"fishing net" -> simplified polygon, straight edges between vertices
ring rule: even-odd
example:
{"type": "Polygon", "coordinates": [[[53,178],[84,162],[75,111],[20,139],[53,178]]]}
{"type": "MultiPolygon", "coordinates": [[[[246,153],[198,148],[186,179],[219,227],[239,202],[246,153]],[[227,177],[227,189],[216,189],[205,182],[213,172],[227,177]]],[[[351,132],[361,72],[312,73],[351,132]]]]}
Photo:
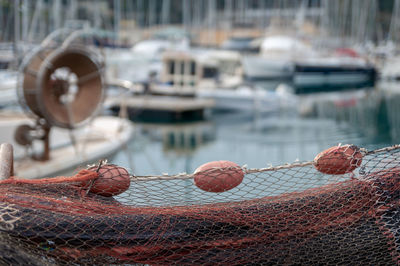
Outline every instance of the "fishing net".
{"type": "Polygon", "coordinates": [[[90,265],[173,265],[315,265],[330,264],[395,265],[399,263],[400,215],[400,147],[396,146],[370,151],[348,145],[326,151],[313,162],[298,162],[288,165],[258,169],[251,169],[226,162],[211,163],[206,167],[201,167],[193,174],[150,176],[130,176],[124,169],[114,165],[99,165],[80,172],[72,177],[60,177],[55,179],[23,180],[16,177],[0,181],[0,262],[7,264],[43,265],[47,264],[90,265]]]}

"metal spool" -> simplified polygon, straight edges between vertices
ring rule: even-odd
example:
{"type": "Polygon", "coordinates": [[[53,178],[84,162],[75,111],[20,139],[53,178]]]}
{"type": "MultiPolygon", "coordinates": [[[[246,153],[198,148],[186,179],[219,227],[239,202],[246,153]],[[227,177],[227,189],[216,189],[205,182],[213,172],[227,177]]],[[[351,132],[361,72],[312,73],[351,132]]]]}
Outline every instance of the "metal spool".
{"type": "Polygon", "coordinates": [[[81,124],[96,113],[103,98],[103,65],[92,52],[81,45],[62,45],[58,48],[50,48],[42,47],[32,54],[23,64],[21,68],[22,79],[21,81],[20,97],[24,105],[30,109],[30,111],[40,118],[45,119],[50,126],[56,126],[64,128],[73,128],[81,124]]]}

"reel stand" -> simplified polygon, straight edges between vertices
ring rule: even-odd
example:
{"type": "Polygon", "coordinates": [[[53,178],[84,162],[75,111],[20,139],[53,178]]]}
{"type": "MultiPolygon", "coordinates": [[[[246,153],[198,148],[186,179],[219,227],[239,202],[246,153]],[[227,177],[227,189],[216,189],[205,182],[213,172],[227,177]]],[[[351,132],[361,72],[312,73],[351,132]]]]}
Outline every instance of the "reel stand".
{"type": "Polygon", "coordinates": [[[95,116],[103,100],[104,94],[104,61],[102,56],[88,45],[84,45],[79,38],[91,32],[84,30],[70,32],[60,44],[59,39],[68,30],[62,29],[49,35],[38,48],[33,51],[23,62],[20,68],[20,74],[18,90],[18,97],[24,110],[36,120],[36,126],[24,125],[19,126],[15,132],[15,139],[18,144],[28,147],[32,146],[33,141],[41,141],[43,145],[43,152],[39,155],[32,155],[32,159],[43,161],[50,159],[50,132],[52,127],[65,128],[71,130],[82,125],[95,116]]]}

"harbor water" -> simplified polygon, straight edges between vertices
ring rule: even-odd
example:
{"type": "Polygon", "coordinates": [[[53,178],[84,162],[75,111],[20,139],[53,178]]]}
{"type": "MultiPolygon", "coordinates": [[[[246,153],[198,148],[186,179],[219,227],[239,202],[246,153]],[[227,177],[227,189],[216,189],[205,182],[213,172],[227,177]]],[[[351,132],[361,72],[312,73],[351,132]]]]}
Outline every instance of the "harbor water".
{"type": "Polygon", "coordinates": [[[374,149],[399,143],[400,129],[400,121],[398,99],[400,99],[400,84],[394,83],[379,83],[374,87],[343,90],[338,92],[306,94],[296,96],[296,103],[267,113],[257,112],[257,108],[252,112],[211,112],[204,121],[168,124],[152,123],[135,123],[135,133],[128,145],[108,161],[129,168],[134,175],[147,175],[176,174],[184,172],[191,173],[200,165],[210,161],[219,160],[228,160],[249,168],[259,168],[288,163],[311,160],[321,151],[331,146],[339,144],[354,144],[367,149],[374,149]]]}

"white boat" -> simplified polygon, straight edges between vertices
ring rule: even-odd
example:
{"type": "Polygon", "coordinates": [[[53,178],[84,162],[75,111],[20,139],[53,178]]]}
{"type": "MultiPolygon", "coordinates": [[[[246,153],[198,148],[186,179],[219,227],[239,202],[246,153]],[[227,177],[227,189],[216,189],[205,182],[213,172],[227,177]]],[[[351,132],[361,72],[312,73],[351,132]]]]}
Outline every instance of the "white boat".
{"type": "Polygon", "coordinates": [[[0,72],[0,91],[1,95],[0,100],[0,107],[2,107],[16,104],[18,100],[17,97],[16,89],[17,85],[17,77],[18,73],[16,71],[2,70],[0,72]]]}
{"type": "Polygon", "coordinates": [[[241,58],[239,52],[229,51],[207,50],[192,50],[188,51],[170,51],[163,54],[163,62],[161,75],[159,84],[153,84],[150,88],[150,93],[169,95],[195,95],[198,91],[219,88],[229,88],[237,86],[242,83],[241,67],[240,60],[241,58]]]}
{"type": "Polygon", "coordinates": [[[144,40],[137,43],[131,48],[132,53],[142,54],[146,54],[159,55],[163,52],[169,50],[185,50],[189,48],[189,40],[187,39],[172,40],[168,39],[151,39],[147,40],[144,40]]]}
{"type": "Polygon", "coordinates": [[[400,57],[399,55],[395,56],[391,55],[393,56],[386,58],[380,71],[381,78],[384,80],[389,81],[399,81],[400,79],[400,57]]]}
{"type": "Polygon", "coordinates": [[[318,58],[312,58],[294,62],[293,84],[297,92],[310,92],[346,88],[353,88],[370,86],[374,85],[376,77],[376,71],[374,66],[364,59],[347,57],[320,57],[318,58]]]}
{"type": "Polygon", "coordinates": [[[127,80],[133,82],[147,82],[150,76],[153,75],[155,79],[158,79],[162,69],[162,54],[166,51],[172,50],[174,51],[187,50],[189,47],[189,43],[188,39],[168,40],[170,39],[150,39],[146,40],[143,40],[137,43],[130,49],[110,49],[106,50],[107,66],[106,74],[108,79],[118,79],[127,80]]]}
{"type": "Polygon", "coordinates": [[[132,82],[143,82],[148,80],[150,73],[158,73],[160,70],[161,63],[159,58],[151,54],[143,54],[135,53],[130,49],[105,49],[105,56],[107,61],[106,70],[106,76],[107,80],[112,80],[117,79],[126,80],[132,82]]]}
{"type": "MultiPolygon", "coordinates": [[[[108,97],[105,104],[109,107],[126,106],[131,117],[135,114],[145,115],[148,111],[174,111],[174,113],[183,106],[196,111],[200,109],[197,105],[201,102],[201,109],[228,110],[270,112],[291,106],[295,100],[295,96],[287,90],[275,90],[281,83],[271,82],[268,89],[263,86],[243,86],[243,80],[241,60],[241,56],[238,52],[218,50],[191,50],[189,51],[168,51],[163,54],[163,64],[159,83],[148,84],[148,88],[140,91],[144,96],[127,96],[127,95],[108,97]],[[196,97],[195,101],[192,97],[196,97]]],[[[137,92],[132,83],[129,90],[137,92]]]]}
{"type": "MultiPolygon", "coordinates": [[[[50,135],[50,158],[46,160],[33,159],[34,156],[43,153],[40,141],[33,141],[32,145],[22,146],[16,142],[15,136],[17,128],[23,125],[27,125],[34,129],[35,125],[35,121],[21,113],[16,113],[4,112],[0,114],[0,133],[2,142],[12,144],[14,148],[14,171],[16,176],[24,177],[37,178],[52,176],[55,174],[64,173],[69,170],[95,163],[100,159],[106,159],[121,149],[131,138],[133,131],[133,125],[127,120],[115,117],[98,117],[94,119],[84,127],[73,130],[58,128],[52,129],[50,135]]],[[[40,134],[32,131],[30,134],[40,134]]]]}
{"type": "MultiPolygon", "coordinates": [[[[325,89],[329,90],[348,87],[363,87],[375,84],[376,71],[374,66],[369,62],[363,58],[334,51],[326,53],[314,51],[312,47],[297,39],[285,36],[272,36],[265,39],[261,45],[260,55],[251,55],[243,57],[243,66],[246,79],[253,81],[277,79],[282,79],[290,81],[297,92],[301,93],[305,92],[325,89]]],[[[338,49],[340,51],[347,49],[338,49]]]]}
{"type": "Polygon", "coordinates": [[[234,37],[230,38],[224,42],[222,43],[221,48],[224,50],[236,51],[241,52],[254,52],[258,50],[259,49],[256,44],[257,44],[257,40],[253,37],[241,37],[237,36],[239,37],[234,37]]]}
{"type": "Polygon", "coordinates": [[[292,37],[281,35],[267,37],[261,42],[260,49],[260,53],[256,55],[249,55],[243,56],[243,68],[245,77],[251,81],[256,80],[279,79],[289,79],[292,77],[294,68],[293,61],[302,58],[313,56],[314,53],[309,45],[302,41],[292,37]]]}
{"type": "Polygon", "coordinates": [[[13,43],[2,42],[1,44],[0,42],[0,69],[4,70],[9,69],[10,69],[13,63],[15,63],[15,57],[13,43]]]}
{"type": "Polygon", "coordinates": [[[224,89],[221,88],[213,90],[199,90],[197,93],[198,97],[205,98],[210,98],[215,101],[215,105],[214,109],[219,110],[233,110],[247,112],[260,112],[258,113],[274,112],[286,108],[294,107],[297,100],[296,96],[291,93],[289,88],[288,90],[282,89],[282,85],[276,85],[273,89],[269,90],[265,88],[257,86],[240,86],[236,88],[224,89]]]}
{"type": "Polygon", "coordinates": [[[216,105],[212,99],[204,99],[193,97],[188,97],[164,95],[131,95],[123,94],[110,97],[105,101],[105,107],[109,109],[113,112],[123,114],[130,119],[135,121],[152,122],[172,123],[204,120],[207,116],[207,111],[216,105]]]}
{"type": "Polygon", "coordinates": [[[253,81],[265,80],[280,79],[282,80],[291,78],[293,74],[293,67],[290,59],[272,59],[274,58],[267,59],[267,58],[255,55],[248,55],[243,57],[243,63],[245,75],[248,80],[253,81]]]}
{"type": "Polygon", "coordinates": [[[258,86],[244,86],[242,73],[241,56],[238,52],[231,51],[211,50],[194,50],[183,52],[173,52],[165,53],[163,59],[163,69],[161,77],[161,83],[151,87],[150,92],[166,95],[170,94],[177,95],[194,96],[198,98],[212,100],[215,102],[213,110],[228,110],[268,112],[275,111],[286,103],[293,100],[293,95],[288,93],[277,93],[275,90],[280,83],[274,83],[270,84],[271,88],[265,88],[258,86]]]}

